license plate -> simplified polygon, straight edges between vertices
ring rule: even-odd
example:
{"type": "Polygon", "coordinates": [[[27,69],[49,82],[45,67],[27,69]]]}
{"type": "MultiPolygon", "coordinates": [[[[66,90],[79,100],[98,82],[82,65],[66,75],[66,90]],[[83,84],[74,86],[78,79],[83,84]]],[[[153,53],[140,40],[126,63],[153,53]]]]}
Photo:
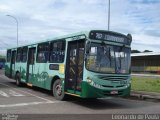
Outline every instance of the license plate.
{"type": "Polygon", "coordinates": [[[112,91],[109,93],[113,95],[118,94],[118,91],[112,91]]]}

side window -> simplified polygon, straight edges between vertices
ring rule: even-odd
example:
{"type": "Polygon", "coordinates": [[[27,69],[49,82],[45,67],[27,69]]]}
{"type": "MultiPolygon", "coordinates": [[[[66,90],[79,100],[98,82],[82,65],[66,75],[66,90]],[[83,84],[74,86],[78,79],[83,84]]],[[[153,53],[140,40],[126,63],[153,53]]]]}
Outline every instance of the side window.
{"type": "Polygon", "coordinates": [[[32,64],[33,66],[35,59],[35,52],[36,48],[32,48],[29,52],[30,52],[29,55],[29,56],[28,60],[29,58],[29,64],[32,64]]]}
{"type": "Polygon", "coordinates": [[[26,62],[27,61],[27,57],[28,47],[23,47],[21,56],[21,60],[22,62],[26,62]]]}
{"type": "Polygon", "coordinates": [[[38,47],[37,60],[38,63],[46,63],[48,61],[49,57],[49,43],[42,43],[44,44],[39,44],[38,47]]]}
{"type": "Polygon", "coordinates": [[[21,60],[21,48],[19,48],[17,49],[16,62],[20,62],[21,60]]]}
{"type": "Polygon", "coordinates": [[[11,50],[7,50],[7,62],[10,62],[11,58],[11,50]]]}
{"type": "Polygon", "coordinates": [[[50,62],[56,63],[60,63],[64,62],[65,50],[65,41],[54,41],[56,42],[52,42],[51,44],[51,48],[50,51],[51,49],[50,56],[50,62]]]}
{"type": "Polygon", "coordinates": [[[14,64],[16,59],[16,50],[15,50],[11,52],[13,53],[12,54],[11,63],[14,64]]]}

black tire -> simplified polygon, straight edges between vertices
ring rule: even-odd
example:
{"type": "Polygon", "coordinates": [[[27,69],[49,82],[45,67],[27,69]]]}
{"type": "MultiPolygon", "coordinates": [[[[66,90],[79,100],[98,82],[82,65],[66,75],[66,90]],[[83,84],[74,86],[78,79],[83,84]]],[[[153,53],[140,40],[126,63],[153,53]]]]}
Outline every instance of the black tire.
{"type": "Polygon", "coordinates": [[[63,91],[62,86],[62,81],[59,79],[58,79],[53,83],[52,87],[53,85],[52,89],[53,95],[57,100],[61,100],[61,101],[65,99],[64,89],[63,91]]]}
{"type": "Polygon", "coordinates": [[[16,73],[15,80],[16,78],[16,84],[17,86],[21,86],[22,85],[20,79],[20,73],[16,73]]]}

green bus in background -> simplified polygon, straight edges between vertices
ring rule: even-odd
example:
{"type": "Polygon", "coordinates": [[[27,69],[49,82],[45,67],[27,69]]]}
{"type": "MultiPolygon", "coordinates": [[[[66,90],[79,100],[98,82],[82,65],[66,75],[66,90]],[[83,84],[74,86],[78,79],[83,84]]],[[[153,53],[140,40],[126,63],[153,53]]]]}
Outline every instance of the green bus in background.
{"type": "Polygon", "coordinates": [[[127,96],[130,94],[131,82],[130,71],[131,73],[130,67],[131,59],[130,54],[131,50],[130,46],[131,44],[132,38],[130,34],[126,35],[110,31],[100,30],[90,30],[92,31],[82,32],[78,33],[51,39],[47,39],[44,41],[28,45],[20,46],[15,48],[7,49],[7,55],[5,69],[5,75],[16,80],[16,83],[19,87],[22,83],[26,83],[29,86],[35,86],[49,90],[51,90],[56,99],[61,100],[65,99],[66,95],[70,95],[77,96],[83,98],[98,98],[110,96],[127,96]]]}

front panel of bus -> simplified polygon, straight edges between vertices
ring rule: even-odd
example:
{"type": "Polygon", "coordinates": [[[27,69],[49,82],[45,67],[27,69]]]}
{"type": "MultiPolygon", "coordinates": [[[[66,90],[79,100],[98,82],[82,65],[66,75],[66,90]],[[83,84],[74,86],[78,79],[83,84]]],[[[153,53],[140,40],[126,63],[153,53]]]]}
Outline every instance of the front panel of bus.
{"type": "Polygon", "coordinates": [[[116,96],[126,96],[130,94],[130,64],[131,60],[130,58],[130,54],[131,48],[130,50],[131,37],[129,34],[128,37],[118,33],[102,31],[91,31],[89,35],[89,39],[86,41],[86,45],[84,70],[83,72],[84,74],[82,86],[83,90],[82,91],[82,97],[88,97],[93,98],[97,97],[116,96]]]}

